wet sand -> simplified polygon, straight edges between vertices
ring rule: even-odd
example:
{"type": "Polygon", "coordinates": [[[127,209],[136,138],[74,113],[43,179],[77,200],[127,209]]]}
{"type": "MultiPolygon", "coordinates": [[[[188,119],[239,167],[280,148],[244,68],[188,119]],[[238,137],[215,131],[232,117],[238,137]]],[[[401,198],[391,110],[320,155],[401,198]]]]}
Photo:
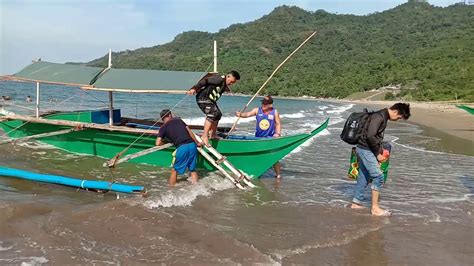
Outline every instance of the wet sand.
{"type": "Polygon", "coordinates": [[[53,265],[78,264],[118,264],[151,265],[159,263],[206,265],[251,264],[277,265],[293,264],[316,265],[328,264],[335,265],[401,265],[405,264],[438,265],[472,265],[472,258],[474,230],[472,216],[468,214],[472,204],[464,204],[459,206],[467,215],[464,222],[441,222],[434,219],[404,219],[404,217],[374,218],[362,211],[354,211],[347,208],[316,205],[294,206],[259,205],[235,208],[230,212],[213,206],[215,201],[225,202],[229,195],[220,194],[212,198],[199,198],[192,207],[184,208],[164,209],[152,211],[133,205],[134,200],[110,201],[94,205],[26,203],[18,204],[0,204],[1,218],[0,264],[13,264],[23,262],[43,263],[53,265]],[[198,217],[192,214],[206,212],[198,217]]]}
{"type": "MultiPolygon", "coordinates": [[[[182,264],[203,265],[255,264],[272,265],[318,265],[322,264],[343,265],[473,265],[474,215],[474,170],[473,157],[445,152],[434,152],[449,134],[439,130],[440,137],[427,137],[427,128],[409,123],[390,123],[385,136],[394,146],[388,182],[381,193],[381,206],[393,211],[393,217],[372,217],[367,209],[356,211],[347,208],[354,193],[354,181],[346,179],[350,147],[341,141],[339,137],[345,117],[367,105],[358,105],[313,101],[275,100],[284,120],[284,135],[309,132],[330,116],[330,128],[282,160],[283,178],[277,189],[272,171],[255,181],[258,188],[246,191],[235,190],[230,182],[215,173],[202,173],[202,178],[195,186],[181,181],[173,190],[166,187],[169,169],[126,163],[115,169],[112,177],[110,170],[102,167],[103,159],[71,154],[42,145],[35,141],[0,146],[0,165],[46,173],[105,180],[113,178],[119,182],[146,186],[149,190],[149,198],[139,198],[122,195],[118,201],[113,193],[100,194],[69,188],[0,177],[0,264],[15,265],[124,264],[131,265],[182,264]]],[[[222,98],[223,121],[234,121],[233,112],[249,100],[242,97],[222,98]]],[[[162,104],[179,101],[171,96],[160,96],[159,100],[151,97],[140,98],[151,106],[140,117],[149,116],[151,111],[160,112],[157,102],[162,99],[162,104]]],[[[202,124],[200,110],[190,109],[180,114],[202,124]]],[[[253,132],[255,125],[253,120],[240,124],[241,132],[253,132]]],[[[130,102],[128,112],[135,114],[135,102],[130,102]]],[[[370,207],[370,192],[363,204],[370,207]]],[[[117,98],[126,107],[126,99],[117,98]]]]}

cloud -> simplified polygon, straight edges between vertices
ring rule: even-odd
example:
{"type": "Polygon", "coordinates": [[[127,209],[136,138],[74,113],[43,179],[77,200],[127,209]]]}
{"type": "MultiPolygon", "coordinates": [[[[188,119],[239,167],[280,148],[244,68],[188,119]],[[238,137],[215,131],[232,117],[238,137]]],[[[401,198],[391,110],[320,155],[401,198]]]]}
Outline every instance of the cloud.
{"type": "Polygon", "coordinates": [[[45,2],[33,1],[17,1],[13,2],[1,2],[1,33],[0,74],[11,73],[28,64],[31,59],[40,57],[48,61],[81,61],[95,58],[104,54],[111,48],[115,50],[131,49],[151,45],[165,41],[167,37],[156,34],[148,14],[140,9],[133,1],[81,1],[69,2],[49,1],[45,2]]]}
{"type": "MultiPolygon", "coordinates": [[[[46,61],[58,62],[75,61],[88,61],[105,55],[110,47],[114,51],[153,46],[171,41],[178,34],[184,31],[195,30],[215,32],[232,24],[248,22],[259,18],[280,5],[295,5],[308,10],[324,9],[330,12],[361,14],[366,14],[387,9],[407,1],[401,0],[321,0],[317,1],[303,0],[286,1],[280,0],[262,0],[258,1],[244,0],[184,0],[180,1],[162,0],[158,1],[146,0],[78,0],[0,0],[0,74],[12,74],[30,63],[32,59],[40,57],[46,61]]],[[[458,0],[435,0],[429,3],[443,7],[454,3],[458,0]]]]}

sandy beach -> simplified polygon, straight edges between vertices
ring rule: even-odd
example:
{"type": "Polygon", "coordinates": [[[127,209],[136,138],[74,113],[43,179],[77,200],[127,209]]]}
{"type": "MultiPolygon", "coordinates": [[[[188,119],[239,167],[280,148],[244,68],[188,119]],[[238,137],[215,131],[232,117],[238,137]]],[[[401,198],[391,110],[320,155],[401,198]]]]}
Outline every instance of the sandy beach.
{"type": "MultiPolygon", "coordinates": [[[[440,139],[442,145],[450,148],[452,152],[468,155],[474,155],[474,116],[456,107],[454,103],[436,102],[409,102],[411,107],[411,116],[407,123],[415,124],[422,127],[425,135],[435,137],[440,139]]],[[[378,101],[356,100],[335,100],[331,99],[330,102],[339,102],[350,103],[371,108],[375,110],[382,108],[389,107],[395,103],[401,101],[378,101]]]]}
{"type": "MultiPolygon", "coordinates": [[[[465,111],[456,107],[456,104],[444,102],[408,102],[411,107],[411,117],[407,122],[416,124],[430,129],[427,133],[431,132],[433,135],[433,129],[454,137],[469,141],[470,141],[473,146],[474,136],[474,117],[465,111]]],[[[388,107],[398,102],[404,102],[400,100],[394,101],[381,101],[359,100],[352,100],[328,98],[318,98],[306,96],[300,97],[289,97],[275,96],[272,98],[318,101],[323,101],[339,103],[350,103],[374,108],[375,109],[388,107]]],[[[473,108],[474,104],[465,104],[473,108]]],[[[253,95],[238,95],[241,96],[247,96],[251,97],[253,95]]]]}

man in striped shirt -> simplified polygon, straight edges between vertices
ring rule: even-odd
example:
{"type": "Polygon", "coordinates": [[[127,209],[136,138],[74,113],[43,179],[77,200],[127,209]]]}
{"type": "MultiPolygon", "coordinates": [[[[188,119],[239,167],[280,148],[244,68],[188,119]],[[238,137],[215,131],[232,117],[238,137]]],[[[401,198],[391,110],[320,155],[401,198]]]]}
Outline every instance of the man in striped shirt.
{"type": "Polygon", "coordinates": [[[211,138],[217,138],[217,129],[219,121],[222,117],[222,113],[217,105],[217,102],[224,92],[230,92],[230,86],[236,83],[240,79],[240,75],[237,71],[233,70],[226,75],[222,76],[215,74],[206,77],[201,80],[186,93],[190,95],[196,94],[196,100],[199,107],[207,117],[204,126],[204,130],[202,136],[205,145],[209,146],[209,131],[211,131],[211,138]]]}

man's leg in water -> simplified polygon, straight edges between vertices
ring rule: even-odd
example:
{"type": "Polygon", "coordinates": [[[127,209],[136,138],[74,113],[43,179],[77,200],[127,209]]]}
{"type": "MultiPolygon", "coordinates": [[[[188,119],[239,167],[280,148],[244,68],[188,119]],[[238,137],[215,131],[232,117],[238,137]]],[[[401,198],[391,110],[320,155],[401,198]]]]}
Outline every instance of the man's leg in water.
{"type": "Polygon", "coordinates": [[[363,201],[365,197],[364,194],[365,194],[365,190],[367,186],[368,182],[365,171],[362,170],[360,166],[362,165],[359,162],[359,172],[357,178],[357,182],[355,190],[354,199],[353,197],[351,208],[356,209],[364,208],[363,205],[363,201]]]}
{"type": "Polygon", "coordinates": [[[371,191],[372,189],[372,204],[371,211],[372,215],[377,216],[389,216],[390,212],[380,208],[379,203],[379,199],[380,191],[382,187],[384,182],[384,178],[383,174],[382,174],[372,180],[371,191]]]}
{"type": "Polygon", "coordinates": [[[174,186],[176,184],[177,180],[177,171],[173,168],[172,167],[171,174],[169,180],[169,184],[170,186],[174,186]]]}
{"type": "Polygon", "coordinates": [[[280,162],[278,162],[273,165],[273,166],[275,173],[276,177],[279,178],[281,177],[281,166],[280,162]]]}
{"type": "Polygon", "coordinates": [[[366,180],[372,180],[371,188],[372,192],[372,202],[371,211],[372,215],[377,216],[386,216],[390,213],[380,208],[379,203],[379,199],[380,191],[383,186],[384,182],[384,178],[383,173],[380,168],[379,163],[376,158],[374,154],[370,151],[362,149],[357,148],[357,152],[359,160],[360,171],[366,175],[366,180]]]}
{"type": "Polygon", "coordinates": [[[197,172],[194,171],[190,173],[191,178],[191,182],[194,184],[196,184],[198,181],[198,176],[197,172]]]}

